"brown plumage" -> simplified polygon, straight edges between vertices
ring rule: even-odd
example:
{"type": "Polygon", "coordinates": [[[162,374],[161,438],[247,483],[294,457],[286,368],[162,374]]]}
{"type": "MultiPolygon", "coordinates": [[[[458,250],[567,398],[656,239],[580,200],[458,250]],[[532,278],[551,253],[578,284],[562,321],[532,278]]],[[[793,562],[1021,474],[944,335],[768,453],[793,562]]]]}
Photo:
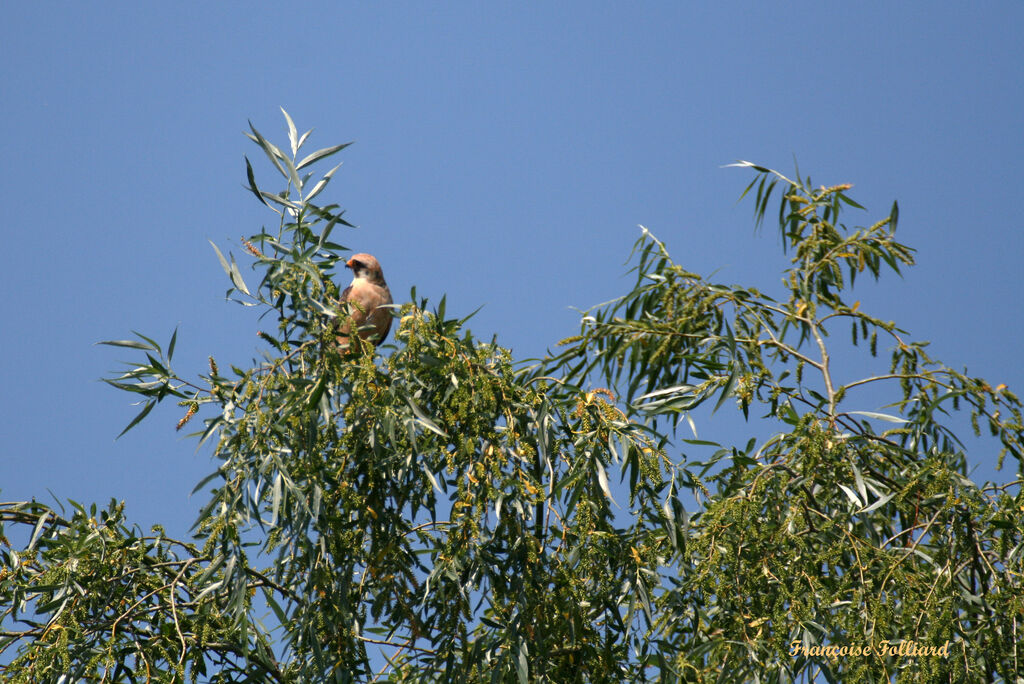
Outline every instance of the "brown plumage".
{"type": "MultiPolygon", "coordinates": [[[[341,294],[340,305],[347,305],[347,311],[361,338],[375,344],[379,344],[387,337],[392,321],[391,309],[380,307],[392,304],[392,297],[383,276],[379,262],[372,255],[361,253],[353,255],[345,264],[352,270],[354,275],[352,282],[341,294]]],[[[340,327],[337,342],[343,348],[349,345],[350,325],[346,322],[340,327]]]]}

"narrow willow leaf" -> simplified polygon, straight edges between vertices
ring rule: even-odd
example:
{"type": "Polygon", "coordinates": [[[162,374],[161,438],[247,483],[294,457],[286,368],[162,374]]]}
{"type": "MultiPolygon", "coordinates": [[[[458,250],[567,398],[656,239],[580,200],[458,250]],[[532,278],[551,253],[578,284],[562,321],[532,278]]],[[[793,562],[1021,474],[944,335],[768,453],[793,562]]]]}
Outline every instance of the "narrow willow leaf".
{"type": "Polygon", "coordinates": [[[293,158],[297,152],[298,146],[298,136],[296,127],[291,117],[283,107],[280,108],[286,120],[288,128],[288,135],[293,158]]]}
{"type": "Polygon", "coordinates": [[[861,470],[857,467],[855,463],[851,462],[850,464],[855,478],[855,482],[862,501],[867,501],[868,499],[867,491],[864,480],[862,476],[861,470]]]}
{"type": "Polygon", "coordinates": [[[219,249],[216,245],[212,240],[208,240],[214,249],[217,256],[221,265],[225,272],[229,277],[232,277],[232,273],[231,268],[227,261],[219,249]]]}
{"type": "Polygon", "coordinates": [[[267,192],[262,192],[263,197],[275,203],[296,211],[302,209],[302,205],[287,198],[279,194],[267,192]]]}
{"type": "Polygon", "coordinates": [[[263,590],[263,596],[274,613],[279,624],[288,624],[288,618],[285,612],[274,598],[274,593],[271,589],[264,587],[263,590]]]}
{"type": "Polygon", "coordinates": [[[332,155],[344,149],[353,143],[349,142],[315,151],[300,161],[295,167],[298,171],[319,160],[332,155]]]}
{"type": "Polygon", "coordinates": [[[893,423],[902,424],[909,422],[909,421],[900,417],[876,412],[860,411],[849,411],[846,413],[853,415],[857,415],[893,423]]]}
{"type": "Polygon", "coordinates": [[[251,296],[251,294],[246,285],[243,279],[233,256],[234,255],[230,255],[231,261],[231,266],[229,274],[236,288],[237,288],[245,294],[251,296]]]}
{"type": "Polygon", "coordinates": [[[153,399],[153,400],[148,401],[143,409],[118,435],[115,439],[118,439],[126,433],[146,417],[156,404],[157,400],[153,399]]]}
{"type": "Polygon", "coordinates": [[[772,170],[745,160],[737,160],[736,162],[724,165],[720,168],[751,168],[761,173],[774,173],[772,170]]]}
{"type": "Polygon", "coordinates": [[[324,393],[327,385],[327,373],[322,373],[314,386],[312,391],[306,403],[307,409],[311,409],[315,407],[319,404],[320,400],[324,393]]]}
{"type": "Polygon", "coordinates": [[[838,192],[837,195],[838,198],[848,205],[858,209],[864,209],[864,207],[846,195],[842,192],[838,192]]]}
{"type": "Polygon", "coordinates": [[[26,548],[27,551],[31,551],[35,546],[44,528],[45,524],[50,519],[51,512],[48,510],[41,515],[34,528],[29,542],[26,548]]]}
{"type": "Polygon", "coordinates": [[[634,405],[640,403],[646,400],[667,395],[682,394],[691,394],[695,388],[693,385],[684,384],[661,389],[638,396],[634,401],[634,405]]]}
{"type": "Polygon", "coordinates": [[[151,345],[156,352],[160,353],[161,349],[160,345],[153,339],[133,330],[133,334],[140,338],[151,345]]]}
{"type": "Polygon", "coordinates": [[[864,502],[860,500],[856,493],[848,487],[842,484],[838,484],[839,488],[843,491],[853,504],[860,507],[864,506],[864,502]]]}
{"type": "MultiPolygon", "coordinates": [[[[325,424],[329,424],[332,420],[330,397],[331,393],[329,392],[325,392],[320,396],[319,407],[321,416],[325,424]]],[[[371,442],[371,448],[373,445],[371,442]]]]}
{"type": "Polygon", "coordinates": [[[219,589],[225,584],[225,580],[219,580],[208,585],[195,596],[194,601],[197,602],[201,601],[205,596],[219,589]]]}
{"type": "Polygon", "coordinates": [[[739,363],[733,363],[733,368],[729,376],[727,381],[722,389],[718,400],[713,410],[715,411],[732,395],[732,391],[735,386],[739,373],[739,363]]]}
{"type": "Polygon", "coordinates": [[[303,186],[293,162],[288,158],[286,157],[282,160],[287,167],[289,181],[296,190],[301,200],[301,192],[303,186]]]}
{"type": "MultiPolygon", "coordinates": [[[[204,431],[200,432],[201,436],[196,446],[197,451],[212,435],[216,433],[221,426],[225,423],[224,415],[220,415],[208,421],[207,425],[204,431]]],[[[233,407],[233,404],[229,402],[225,408],[226,411],[230,411],[233,407]]]]}
{"type": "Polygon", "coordinates": [[[312,503],[310,509],[311,516],[314,522],[319,518],[322,500],[322,489],[318,484],[314,488],[314,494],[312,503]]]}
{"type": "Polygon", "coordinates": [[[621,508],[613,497],[610,489],[608,477],[605,468],[601,462],[594,460],[596,471],[599,484],[606,497],[617,507],[621,508]]]}
{"type": "Polygon", "coordinates": [[[148,383],[138,383],[134,384],[121,382],[107,378],[102,378],[103,382],[122,390],[138,393],[149,394],[145,391],[150,388],[143,386],[148,383]]]}
{"type": "Polygon", "coordinates": [[[223,473],[218,469],[201,479],[191,492],[191,494],[195,494],[202,489],[211,481],[219,477],[223,477],[223,473]]]}
{"type": "Polygon", "coordinates": [[[268,158],[283,177],[288,178],[288,174],[282,166],[279,160],[286,158],[282,151],[263,137],[254,127],[250,121],[249,123],[252,134],[245,134],[252,140],[257,143],[261,147],[268,158]]]}
{"type": "Polygon", "coordinates": [[[251,164],[245,156],[247,171],[247,178],[249,182],[249,186],[248,188],[257,198],[260,202],[269,208],[269,205],[264,198],[255,181],[254,173],[251,164]]]}
{"type": "Polygon", "coordinates": [[[446,438],[449,436],[443,430],[432,421],[411,397],[405,396],[404,398],[417,418],[419,422],[432,431],[442,437],[446,438]]]}
{"type": "Polygon", "coordinates": [[[690,413],[686,411],[683,416],[687,422],[693,434],[695,439],[699,439],[698,432],[694,421],[690,413]]]}
{"type": "Polygon", "coordinates": [[[282,498],[282,474],[278,472],[274,480],[272,495],[272,506],[271,525],[276,527],[278,520],[278,516],[282,498]]]}
{"type": "Polygon", "coordinates": [[[423,470],[424,474],[426,475],[432,486],[439,494],[443,495],[444,493],[434,475],[428,468],[424,467],[423,470]]]}
{"type": "Polygon", "coordinates": [[[309,194],[305,197],[305,201],[310,201],[314,198],[325,188],[334,172],[341,166],[341,163],[328,171],[312,189],[309,194]]]}
{"type": "Polygon", "coordinates": [[[130,348],[148,351],[155,351],[155,348],[142,342],[130,340],[107,340],[94,343],[96,344],[130,348]]]}
{"type": "Polygon", "coordinates": [[[520,642],[517,657],[517,676],[520,684],[528,684],[529,678],[528,655],[529,657],[527,642],[524,640],[520,642]]]}
{"type": "Polygon", "coordinates": [[[879,508],[889,502],[898,492],[893,492],[882,497],[870,505],[861,509],[856,513],[867,513],[879,508]]]}

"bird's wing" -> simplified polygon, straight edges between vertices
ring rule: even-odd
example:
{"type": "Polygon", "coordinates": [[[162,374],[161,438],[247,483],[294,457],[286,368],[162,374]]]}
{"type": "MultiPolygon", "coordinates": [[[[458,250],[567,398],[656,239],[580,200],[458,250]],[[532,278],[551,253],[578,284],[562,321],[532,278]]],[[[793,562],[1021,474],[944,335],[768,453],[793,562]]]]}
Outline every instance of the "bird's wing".
{"type": "MultiPolygon", "coordinates": [[[[392,300],[388,288],[363,281],[357,281],[344,290],[340,298],[342,303],[349,303],[347,311],[357,329],[372,325],[372,329],[366,330],[359,334],[365,339],[374,336],[376,344],[384,340],[390,329],[392,317],[389,309],[378,309],[378,307],[391,304],[392,300]]],[[[338,344],[347,344],[350,328],[348,324],[343,324],[339,330],[338,344]]]]}
{"type": "Polygon", "coordinates": [[[382,342],[389,332],[392,318],[390,310],[382,307],[392,303],[391,295],[387,287],[376,284],[369,283],[364,287],[359,287],[354,294],[357,303],[364,308],[365,314],[360,322],[360,326],[372,326],[372,329],[363,333],[364,340],[372,336],[376,338],[376,343],[382,342]]]}
{"type": "MultiPolygon", "coordinates": [[[[375,323],[378,336],[378,343],[382,342],[387,336],[390,330],[393,320],[391,309],[384,308],[375,310],[375,323]]],[[[382,300],[380,305],[390,305],[393,301],[389,290],[386,286],[382,288],[382,300]]]]}

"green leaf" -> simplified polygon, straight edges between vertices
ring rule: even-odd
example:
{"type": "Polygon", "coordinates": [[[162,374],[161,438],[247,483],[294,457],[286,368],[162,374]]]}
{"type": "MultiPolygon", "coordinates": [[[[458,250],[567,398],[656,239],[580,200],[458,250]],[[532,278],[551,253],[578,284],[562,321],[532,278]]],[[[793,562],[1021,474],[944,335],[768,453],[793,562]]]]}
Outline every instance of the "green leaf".
{"type": "Polygon", "coordinates": [[[736,162],[724,165],[722,168],[751,168],[760,173],[769,174],[774,172],[769,168],[755,164],[751,162],[743,160],[737,160],[736,162]]]}
{"type": "Polygon", "coordinates": [[[519,645],[516,664],[517,668],[517,676],[520,684],[528,684],[529,680],[529,669],[528,665],[529,659],[529,653],[527,643],[524,639],[519,645]]]}
{"type": "Polygon", "coordinates": [[[857,415],[893,423],[900,424],[904,424],[910,421],[900,417],[876,412],[860,411],[848,411],[847,414],[853,415],[857,415]]]}
{"type": "Polygon", "coordinates": [[[130,340],[109,340],[105,341],[96,342],[97,345],[105,345],[130,348],[148,351],[156,351],[155,347],[141,342],[130,340]]]}
{"type": "Polygon", "coordinates": [[[444,495],[444,490],[440,486],[436,478],[429,468],[423,466],[422,470],[427,477],[431,484],[434,490],[439,494],[444,495]]]}
{"type": "Polygon", "coordinates": [[[653,391],[637,397],[634,400],[634,405],[638,405],[648,399],[660,397],[667,395],[692,395],[695,386],[687,384],[682,384],[653,391]]]}
{"type": "Polygon", "coordinates": [[[838,487],[845,493],[848,499],[856,506],[862,506],[865,504],[857,495],[852,489],[842,484],[837,483],[838,487]]]}
{"type": "Polygon", "coordinates": [[[318,405],[325,391],[327,384],[327,374],[323,372],[318,379],[306,403],[307,409],[313,409],[318,405]]]}
{"type": "Polygon", "coordinates": [[[353,142],[349,142],[315,151],[300,161],[295,168],[300,170],[307,166],[332,155],[348,147],[353,142]]]}
{"type": "Polygon", "coordinates": [[[328,171],[312,189],[305,198],[305,201],[309,202],[319,194],[326,186],[330,180],[331,177],[338,168],[340,168],[341,164],[339,164],[328,171]]]}
{"type": "Polygon", "coordinates": [[[298,211],[302,209],[303,205],[285,197],[283,195],[269,192],[262,192],[263,197],[279,205],[298,211]]]}
{"type": "Polygon", "coordinates": [[[622,508],[615,500],[612,495],[609,484],[607,473],[603,465],[600,461],[595,460],[594,465],[599,485],[606,497],[617,507],[622,508]]]}
{"type": "Polygon", "coordinates": [[[883,496],[873,503],[857,511],[858,514],[870,512],[888,503],[892,498],[896,496],[897,492],[893,492],[884,496],[883,496]]]}
{"type": "Polygon", "coordinates": [[[683,439],[682,441],[688,444],[700,446],[706,446],[721,447],[721,444],[716,442],[704,440],[694,439],[683,439]]]}
{"type": "Polygon", "coordinates": [[[282,482],[283,478],[281,472],[279,472],[275,475],[272,491],[271,526],[277,526],[278,519],[278,515],[282,498],[282,482]]]}
{"type": "Polygon", "coordinates": [[[289,181],[301,198],[302,183],[298,175],[297,170],[291,160],[286,157],[282,159],[287,169],[289,181]]]}
{"type": "Polygon", "coordinates": [[[725,384],[722,389],[718,400],[713,410],[716,411],[731,395],[739,374],[739,363],[735,362],[734,361],[732,370],[725,384]]]}
{"type": "Polygon", "coordinates": [[[264,587],[263,590],[263,596],[267,603],[274,613],[279,624],[288,624],[288,618],[286,614],[274,597],[274,592],[270,588],[264,587]]]}
{"type": "Polygon", "coordinates": [[[137,336],[152,345],[153,349],[159,353],[161,349],[159,344],[154,340],[133,330],[132,332],[137,336]]]}
{"type": "Polygon", "coordinates": [[[227,275],[231,278],[232,276],[232,270],[226,259],[223,256],[220,250],[212,240],[208,240],[214,249],[217,256],[222,267],[227,275]]]}
{"type": "Polygon", "coordinates": [[[223,478],[223,474],[219,469],[202,478],[195,486],[191,492],[191,494],[195,494],[201,490],[211,481],[219,477],[223,478]]]}
{"type": "Polygon", "coordinates": [[[864,209],[864,207],[850,198],[842,192],[837,193],[838,198],[848,205],[858,209],[864,209]]]}
{"type": "Polygon", "coordinates": [[[288,134],[292,155],[293,157],[297,153],[298,145],[298,136],[296,127],[291,117],[283,107],[280,108],[286,120],[288,128],[288,134]]]}
{"type": "Polygon", "coordinates": [[[267,140],[255,129],[250,120],[249,124],[252,134],[245,134],[260,146],[268,158],[283,177],[288,178],[288,174],[282,166],[279,160],[282,160],[286,158],[282,151],[267,140]]]}
{"type": "Polygon", "coordinates": [[[139,414],[119,433],[115,439],[118,439],[131,429],[147,416],[156,404],[157,400],[148,400],[145,406],[139,414]]]}
{"type": "Polygon", "coordinates": [[[230,277],[236,288],[243,292],[245,294],[251,296],[251,295],[243,279],[233,256],[234,255],[229,254],[231,261],[231,269],[229,273],[230,277]]]}
{"type": "Polygon", "coordinates": [[[412,398],[408,396],[403,397],[418,420],[422,425],[442,437],[448,438],[448,435],[429,417],[426,414],[412,398]]]}
{"type": "Polygon", "coordinates": [[[249,186],[248,188],[257,198],[262,204],[269,207],[269,205],[264,198],[256,183],[253,169],[246,155],[245,159],[247,172],[247,178],[249,182],[249,186]]]}
{"type": "MultiPolygon", "coordinates": [[[[25,550],[30,551],[35,547],[35,545],[45,526],[45,523],[50,519],[51,512],[47,509],[39,518],[34,528],[30,540],[25,550]]],[[[56,516],[53,517],[56,521],[56,516]]]]}

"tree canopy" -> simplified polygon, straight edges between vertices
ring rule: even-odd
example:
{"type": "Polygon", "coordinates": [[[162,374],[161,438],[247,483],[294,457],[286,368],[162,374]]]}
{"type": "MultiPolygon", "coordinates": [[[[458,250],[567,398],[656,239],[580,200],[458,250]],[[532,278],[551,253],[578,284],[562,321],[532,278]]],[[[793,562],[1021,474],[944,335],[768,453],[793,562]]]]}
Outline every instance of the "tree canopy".
{"type": "Polygon", "coordinates": [[[788,259],[782,297],[712,281],[675,263],[664,244],[645,229],[630,258],[636,284],[627,294],[584,313],[578,331],[541,359],[516,359],[508,348],[473,336],[466,319],[448,318],[443,296],[433,308],[413,290],[409,301],[396,306],[393,343],[337,348],[334,332],[344,317],[334,280],[346,249],[334,237],[350,225],[337,205],[316,203],[337,168],[313,173],[346,144],[306,153],[306,141],[287,114],[288,144],[279,148],[253,128],[248,135],[282,177],[283,191],[264,190],[246,159],[248,187],[277,220],[242,242],[252,274],[214,246],[231,284],[228,294],[264,319],[260,357],[247,364],[219,364],[212,355],[206,372],[179,374],[172,364],[177,333],[164,345],[147,336],[105,342],[137,357],[106,382],[142,400],[130,430],[164,400],[181,406],[177,428],[198,425],[195,438],[212,446],[215,469],[195,488],[204,499],[189,540],[133,526],[120,503],[50,507],[35,501],[0,505],[0,628],[7,681],[538,681],[1014,681],[1024,671],[1021,460],[1024,429],[1017,395],[931,358],[923,342],[850,300],[856,278],[895,272],[913,264],[913,249],[895,240],[898,207],[867,227],[846,225],[846,213],[863,211],[845,185],[821,186],[744,161],[756,222],[776,221],[788,259]],[[695,438],[700,406],[741,413],[767,437],[720,444],[695,438]],[[1003,483],[976,483],[967,475],[968,445],[973,459],[1009,457],[1017,475],[1003,483]],[[840,382],[833,360],[839,353],[856,359],[859,379],[840,382]],[[854,397],[867,390],[887,398],[876,411],[859,411],[854,397]]]}

